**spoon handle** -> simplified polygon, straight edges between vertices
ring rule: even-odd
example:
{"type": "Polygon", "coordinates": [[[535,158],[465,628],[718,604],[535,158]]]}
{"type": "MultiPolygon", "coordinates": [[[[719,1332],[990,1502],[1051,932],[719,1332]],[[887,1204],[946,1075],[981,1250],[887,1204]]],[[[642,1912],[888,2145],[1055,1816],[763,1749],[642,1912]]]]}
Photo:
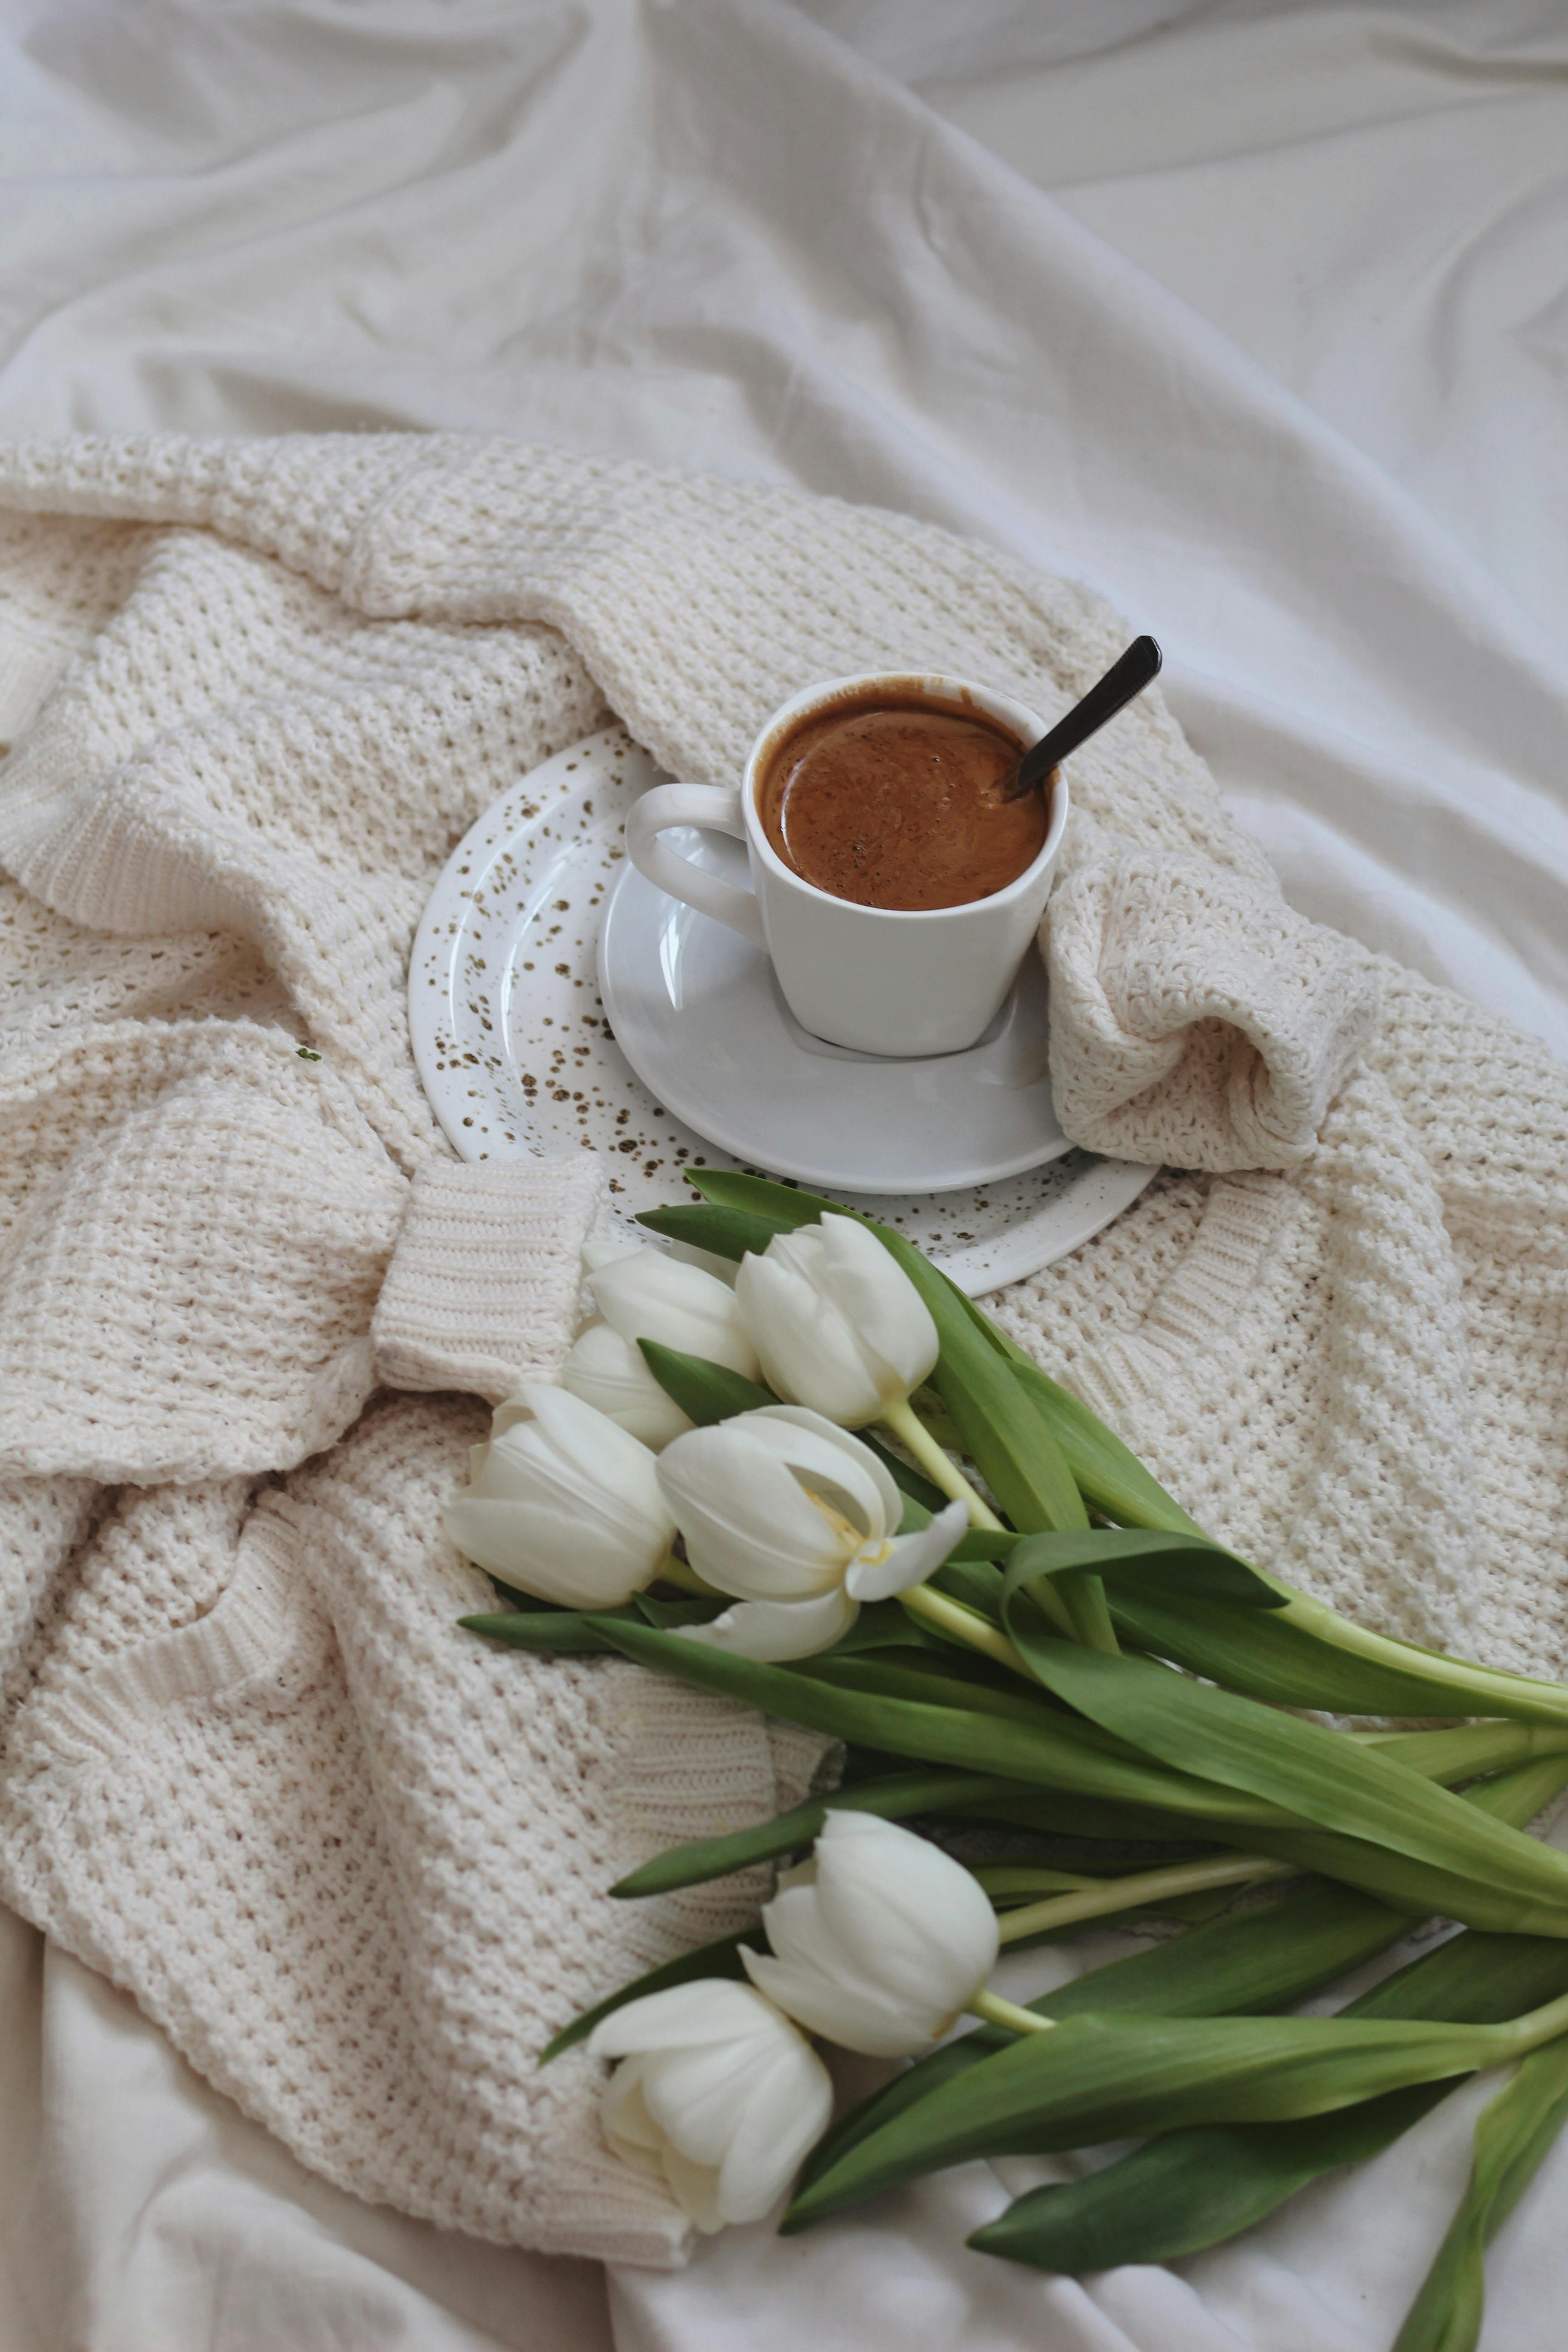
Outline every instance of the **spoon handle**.
{"type": "Polygon", "coordinates": [[[1014,797],[1045,781],[1049,772],[1149,685],[1161,669],[1163,657],[1160,646],[1151,635],[1140,635],[1089,691],[1047,733],[1023,756],[1010,797],[1014,797]]]}

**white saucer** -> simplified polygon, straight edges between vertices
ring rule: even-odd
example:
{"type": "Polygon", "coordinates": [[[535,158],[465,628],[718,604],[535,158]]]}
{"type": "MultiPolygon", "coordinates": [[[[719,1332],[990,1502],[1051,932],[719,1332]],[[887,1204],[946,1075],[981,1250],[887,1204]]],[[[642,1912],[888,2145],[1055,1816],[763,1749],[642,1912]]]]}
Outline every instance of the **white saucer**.
{"type": "Polygon", "coordinates": [[[615,1205],[624,1214],[693,1200],[684,1168],[739,1166],[818,1184],[906,1231],[973,1296],[1021,1277],[1080,1244],[1139,1195],[1155,1171],[1071,1150],[1055,1122],[1043,1076],[1043,975],[1031,981],[986,1040],[968,1054],[919,1063],[881,1063],[805,1038],[774,996],[765,961],[735,935],[668,899],[626,868],[621,839],[626,805],[661,772],[618,727],[563,751],[520,781],[471,828],[437,881],[416,935],[409,972],[410,1034],[422,1082],[445,1132],[463,1159],[550,1154],[593,1144],[607,1157],[615,1205]],[[601,1002],[596,951],[611,892],[615,913],[605,927],[607,988],[601,1002]],[[736,1024],[742,982],[754,1025],[736,1024]],[[683,1044],[673,1052],[665,1025],[673,1013],[683,1044]],[[747,978],[725,960],[762,966],[747,978]],[[795,1109],[780,1116],[790,1084],[795,1109]],[[765,1139],[752,1124],[772,1118],[765,1139]]]}
{"type": "MultiPolygon", "coordinates": [[[[665,894],[628,865],[616,881],[605,913],[598,950],[598,987],[619,1047],[652,1093],[702,1135],[739,1157],[818,1189],[882,1193],[910,1190],[940,1192],[987,1184],[1060,1158],[1073,1148],[1056,1119],[1047,1070],[1047,987],[1042,961],[1032,952],[1011,996],[980,1044],[962,1053],[923,1059],[884,1059],[826,1043],[806,1032],[789,1012],[764,950],[665,894]]],[[[665,836],[677,854],[745,887],[748,857],[743,843],[683,827],[665,836]]]]}

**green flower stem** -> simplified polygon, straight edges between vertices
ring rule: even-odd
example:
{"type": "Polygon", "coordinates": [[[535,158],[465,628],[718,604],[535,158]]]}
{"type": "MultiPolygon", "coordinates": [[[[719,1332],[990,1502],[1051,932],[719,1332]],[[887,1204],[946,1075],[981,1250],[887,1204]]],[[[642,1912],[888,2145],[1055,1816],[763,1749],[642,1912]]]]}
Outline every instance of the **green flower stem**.
{"type": "Polygon", "coordinates": [[[1294,1625],[1346,1653],[1435,1685],[1434,1713],[1446,1712],[1456,1690],[1473,1696],[1475,1716],[1520,1716],[1527,1706],[1540,1722],[1568,1723],[1568,1686],[1482,1666],[1383,1635],[1357,1624],[1300,1592],[1275,1576],[1268,1580],[1287,1599],[1277,1613],[1280,1622],[1294,1625]]]}
{"type": "Polygon", "coordinates": [[[1301,1875],[1298,1865],[1253,1855],[1236,1854],[1144,1872],[1008,1910],[999,1922],[999,1938],[1003,1945],[1077,1922],[1126,1911],[1146,1909],[1176,1897],[1217,1887],[1249,1885],[1301,1875]]]}
{"type": "Polygon", "coordinates": [[[1522,2056],[1568,2031],[1568,1994],[1561,1995],[1554,2000],[1501,2025],[1479,2029],[1479,2032],[1491,2038],[1498,2048],[1498,2058],[1481,2063],[1500,2063],[1522,2056]]]}
{"type": "Polygon", "coordinates": [[[982,1989],[967,2005],[967,2012],[1017,2034],[1031,2033],[1053,2028],[1055,2021],[1007,2000],[987,1989],[982,1989]]]}
{"type": "Polygon", "coordinates": [[[1003,1528],[1003,1522],[989,1508],[918,1417],[907,1399],[887,1408],[881,1417],[883,1425],[904,1445],[919,1465],[949,1498],[964,1503],[973,1527],[994,1531],[1003,1528]]]}
{"type": "MultiPolygon", "coordinates": [[[[1005,1523],[993,1513],[918,1417],[907,1399],[883,1412],[882,1425],[897,1438],[942,1492],[967,1507],[973,1528],[1001,1532],[1005,1523]]],[[[1036,1598],[1059,1631],[1073,1639],[1076,1632],[1063,1599],[1044,1580],[1036,1598]]]]}
{"type": "Polygon", "coordinates": [[[907,1590],[898,1596],[906,1612],[941,1633],[952,1638],[1003,1664],[1039,1689],[1037,1681],[1009,1638],[976,1611],[935,1591],[924,1582],[907,1590]]]}

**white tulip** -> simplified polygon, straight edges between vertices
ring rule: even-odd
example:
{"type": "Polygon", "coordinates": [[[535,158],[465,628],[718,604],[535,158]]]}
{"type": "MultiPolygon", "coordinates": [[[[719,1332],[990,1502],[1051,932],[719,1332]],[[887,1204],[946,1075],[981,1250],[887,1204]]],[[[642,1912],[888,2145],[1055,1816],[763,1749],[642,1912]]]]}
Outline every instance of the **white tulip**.
{"type": "Polygon", "coordinates": [[[754,1381],[759,1375],[758,1357],[731,1287],[711,1274],[653,1248],[632,1247],[602,1238],[589,1240],[583,1252],[595,1301],[605,1321],[632,1346],[642,1338],[717,1363],[754,1381]]]}
{"type": "Polygon", "coordinates": [[[930,2048],[980,1992],[996,1962],[999,1932],[990,1901],[971,1874],[924,1838],[868,1813],[830,1809],[810,1863],[780,1877],[780,1891],[762,1914],[773,1954],[741,1953],[752,1982],[800,2023],[847,2048],[876,2056],[907,2055],[930,2048]]]}
{"type": "Polygon", "coordinates": [[[640,1998],[615,2011],[595,2030],[587,2045],[592,2055],[623,2060],[604,2090],[601,2126],[611,2149],[638,2168],[663,2179],[702,2231],[763,2218],[784,2195],[805,2155],[826,2129],[833,2105],[830,2078],[820,2058],[787,2017],[752,1988],[728,1979],[702,1979],[640,1998]]]}
{"type": "Polygon", "coordinates": [[[759,1355],[765,1381],[784,1400],[810,1406],[843,1426],[857,1427],[881,1418],[926,1380],[937,1362],[940,1342],[934,1321],[911,1281],[870,1230],[852,1218],[828,1213],[818,1223],[774,1235],[763,1254],[744,1255],[734,1291],[759,1355]]]}
{"type": "Polygon", "coordinates": [[[902,1497],[886,1468],[862,1442],[810,1409],[784,1405],[763,1408],[677,1438],[658,1459],[658,1480],[685,1542],[689,1563],[707,1582],[741,1601],[706,1626],[682,1626],[682,1634],[753,1659],[783,1662],[830,1647],[853,1623],[862,1602],[887,1598],[920,1583],[945,1559],[969,1522],[963,1504],[950,1505],[923,1529],[900,1537],[902,1497]]]}
{"type": "Polygon", "coordinates": [[[661,1386],[638,1349],[605,1321],[589,1324],[579,1335],[566,1357],[561,1376],[563,1385],[656,1452],[694,1425],[661,1386]]]}
{"type": "Polygon", "coordinates": [[[660,1486],[655,1456],[646,1446],[581,1399],[563,1389],[530,1384],[496,1411],[489,1444],[473,1448],[468,1491],[448,1503],[444,1517],[447,1532],[457,1548],[479,1566],[532,1594],[569,1608],[599,1609],[622,1605],[652,1580],[676,1534],[660,1486]]]}

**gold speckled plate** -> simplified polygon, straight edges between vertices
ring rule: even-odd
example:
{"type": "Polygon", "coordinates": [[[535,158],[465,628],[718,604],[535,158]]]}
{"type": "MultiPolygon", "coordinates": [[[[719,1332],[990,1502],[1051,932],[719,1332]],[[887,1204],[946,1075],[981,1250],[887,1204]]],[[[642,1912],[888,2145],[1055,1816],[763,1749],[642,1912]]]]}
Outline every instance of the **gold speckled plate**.
{"type": "MultiPolygon", "coordinates": [[[[442,1128],[463,1159],[549,1154],[592,1145],[606,1155],[616,1208],[624,1215],[694,1198],[682,1175],[688,1165],[780,1171],[721,1150],[673,1114],[639,1080],[613,1035],[599,992],[596,949],[607,903],[625,869],[624,819],[628,803],[661,775],[649,755],[616,727],[573,746],[534,770],[492,806],[464,838],[437,881],[416,937],[409,974],[410,1037],[422,1081],[442,1128]]],[[[974,1296],[1016,1279],[1077,1246],[1137,1197],[1155,1171],[1070,1150],[1021,1174],[963,1188],[908,1194],[827,1188],[907,1232],[974,1296]]],[[[727,1131],[737,1139],[733,1104],[727,1131]]]]}

